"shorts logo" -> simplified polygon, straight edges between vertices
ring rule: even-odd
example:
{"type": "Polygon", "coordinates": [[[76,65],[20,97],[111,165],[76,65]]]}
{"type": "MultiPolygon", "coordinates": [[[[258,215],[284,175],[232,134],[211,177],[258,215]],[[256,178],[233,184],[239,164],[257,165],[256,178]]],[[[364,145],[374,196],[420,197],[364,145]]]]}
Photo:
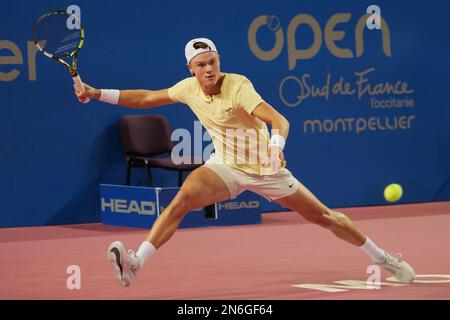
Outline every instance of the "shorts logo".
{"type": "Polygon", "coordinates": [[[289,186],[289,188],[292,188],[294,184],[294,182],[292,182],[289,186]]]}

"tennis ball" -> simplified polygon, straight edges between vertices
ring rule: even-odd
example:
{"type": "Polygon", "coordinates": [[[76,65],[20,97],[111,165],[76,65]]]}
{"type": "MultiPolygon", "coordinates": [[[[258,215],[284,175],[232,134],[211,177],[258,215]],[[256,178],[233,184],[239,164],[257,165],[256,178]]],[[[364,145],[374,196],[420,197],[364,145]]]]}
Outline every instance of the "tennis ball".
{"type": "Polygon", "coordinates": [[[401,198],[403,194],[403,190],[401,185],[397,184],[394,183],[387,186],[384,190],[384,195],[385,199],[389,202],[393,202],[397,201],[401,198]]]}

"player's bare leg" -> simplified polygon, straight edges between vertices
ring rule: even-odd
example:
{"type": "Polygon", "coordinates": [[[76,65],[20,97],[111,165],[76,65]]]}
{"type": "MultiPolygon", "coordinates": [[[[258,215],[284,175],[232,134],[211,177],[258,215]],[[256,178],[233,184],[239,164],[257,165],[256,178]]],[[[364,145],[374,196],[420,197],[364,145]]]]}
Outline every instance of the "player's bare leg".
{"type": "Polygon", "coordinates": [[[161,215],[157,219],[145,240],[135,254],[132,250],[127,253],[123,244],[119,241],[114,242],[109,246],[107,256],[113,265],[117,280],[124,286],[129,286],[139,269],[152,254],[172,237],[184,217],[189,211],[207,206],[211,204],[229,199],[230,195],[228,188],[223,180],[213,171],[206,167],[200,167],[192,172],[186,179],[178,193],[161,215]]]}
{"type": "Polygon", "coordinates": [[[204,207],[211,204],[229,199],[230,195],[228,188],[222,179],[213,171],[205,167],[200,167],[192,172],[188,177],[180,190],[170,204],[158,218],[147,236],[146,240],[151,243],[157,248],[161,246],[172,237],[186,213],[192,210],[204,207]]]}
{"type": "Polygon", "coordinates": [[[299,184],[297,191],[292,195],[279,199],[275,200],[275,202],[300,214],[307,220],[328,229],[338,237],[348,242],[357,246],[361,246],[365,241],[366,237],[347,216],[339,212],[331,210],[323,204],[305,187],[301,184],[299,184]]]}
{"type": "Polygon", "coordinates": [[[407,283],[411,283],[414,279],[415,275],[414,271],[410,265],[397,257],[391,255],[378,247],[358,229],[356,225],[344,214],[330,209],[319,201],[306,187],[299,183],[297,191],[292,195],[279,199],[275,200],[275,202],[300,214],[307,220],[331,231],[339,238],[347,242],[359,247],[367,253],[375,263],[381,265],[388,271],[392,273],[400,282],[407,283]]]}

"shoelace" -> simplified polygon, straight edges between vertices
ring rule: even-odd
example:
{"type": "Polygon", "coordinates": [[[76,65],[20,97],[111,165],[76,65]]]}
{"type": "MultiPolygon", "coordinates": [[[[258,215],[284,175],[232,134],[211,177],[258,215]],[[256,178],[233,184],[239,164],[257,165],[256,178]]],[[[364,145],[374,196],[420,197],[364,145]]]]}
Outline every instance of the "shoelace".
{"type": "Polygon", "coordinates": [[[385,251],[387,255],[387,259],[395,259],[399,261],[402,261],[401,256],[402,258],[402,254],[400,253],[392,254],[389,252],[385,251]]]}
{"type": "MultiPolygon", "coordinates": [[[[130,269],[134,275],[136,275],[138,271],[139,267],[139,264],[136,268],[136,266],[132,264],[130,264],[130,269]]],[[[131,256],[137,257],[135,252],[133,250],[129,249],[128,252],[128,254],[133,255],[131,256]]]]}

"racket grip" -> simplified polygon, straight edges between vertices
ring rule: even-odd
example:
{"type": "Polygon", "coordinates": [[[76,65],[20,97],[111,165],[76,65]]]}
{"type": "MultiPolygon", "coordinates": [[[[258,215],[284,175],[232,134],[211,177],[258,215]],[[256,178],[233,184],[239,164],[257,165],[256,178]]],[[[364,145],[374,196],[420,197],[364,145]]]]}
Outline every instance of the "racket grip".
{"type": "MultiPolygon", "coordinates": [[[[80,92],[85,92],[83,84],[79,75],[78,74],[72,78],[77,88],[80,92]]],[[[87,103],[91,100],[87,98],[84,100],[80,102],[84,103],[87,103]]]]}

